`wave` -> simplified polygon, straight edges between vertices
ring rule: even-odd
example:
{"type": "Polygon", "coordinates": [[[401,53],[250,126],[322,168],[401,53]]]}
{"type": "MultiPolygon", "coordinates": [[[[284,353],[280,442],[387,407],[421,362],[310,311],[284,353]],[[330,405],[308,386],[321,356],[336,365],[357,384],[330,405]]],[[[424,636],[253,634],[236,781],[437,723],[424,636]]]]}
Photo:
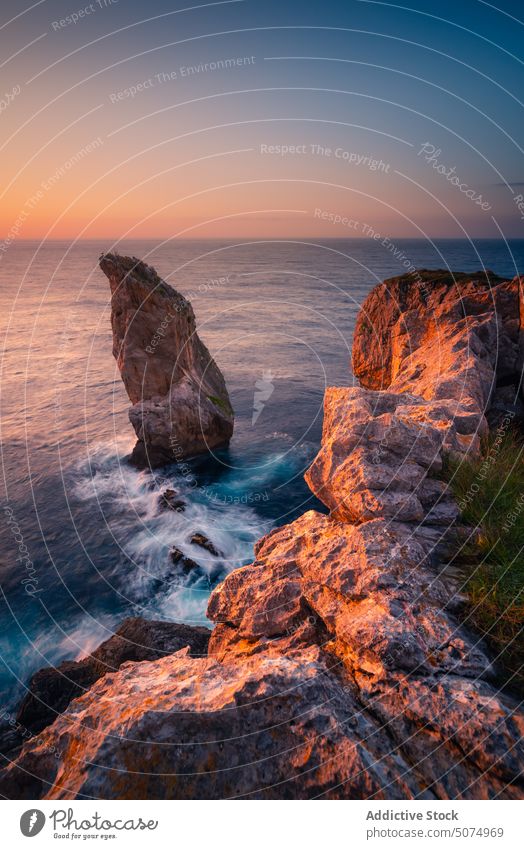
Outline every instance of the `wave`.
{"type": "Polygon", "coordinates": [[[276,525],[269,506],[273,493],[282,483],[299,473],[312,448],[309,444],[261,454],[255,460],[244,456],[240,465],[217,464],[212,468],[204,461],[184,464],[184,475],[176,465],[157,473],[136,470],[127,463],[128,444],[103,443],[96,445],[88,459],[76,467],[73,494],[84,503],[96,502],[114,539],[123,553],[114,582],[138,615],[211,626],[205,615],[209,593],[232,570],[252,561],[254,543],[276,525]]]}

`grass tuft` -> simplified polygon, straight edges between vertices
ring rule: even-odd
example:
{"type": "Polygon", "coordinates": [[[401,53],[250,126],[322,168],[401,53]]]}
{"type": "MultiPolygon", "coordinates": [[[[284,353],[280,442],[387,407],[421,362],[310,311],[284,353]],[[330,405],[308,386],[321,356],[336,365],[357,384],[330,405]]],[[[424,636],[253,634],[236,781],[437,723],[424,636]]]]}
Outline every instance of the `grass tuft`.
{"type": "Polygon", "coordinates": [[[510,430],[502,433],[500,427],[484,445],[482,457],[475,459],[445,459],[444,473],[461,511],[463,522],[475,530],[458,551],[454,562],[465,573],[466,591],[469,599],[467,623],[472,625],[483,634],[488,645],[498,658],[499,684],[524,695],[524,441],[517,432],[510,430]]]}
{"type": "Polygon", "coordinates": [[[232,415],[233,413],[231,406],[228,402],[216,396],[212,395],[208,395],[208,400],[209,400],[218,407],[224,412],[228,415],[232,415]]]}

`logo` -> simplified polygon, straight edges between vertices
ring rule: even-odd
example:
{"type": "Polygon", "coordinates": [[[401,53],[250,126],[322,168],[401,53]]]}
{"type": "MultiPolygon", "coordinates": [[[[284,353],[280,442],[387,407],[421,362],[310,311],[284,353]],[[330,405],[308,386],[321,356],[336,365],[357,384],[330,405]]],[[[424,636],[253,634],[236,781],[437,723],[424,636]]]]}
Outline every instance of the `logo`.
{"type": "Polygon", "coordinates": [[[46,818],[44,813],[37,809],[31,809],[22,814],[20,821],[20,828],[23,835],[27,837],[32,837],[38,834],[44,826],[46,818]]]}
{"type": "Polygon", "coordinates": [[[274,376],[270,370],[263,371],[262,379],[256,380],[255,387],[252,420],[252,424],[254,426],[265,405],[271,396],[274,390],[274,386],[272,382],[274,376]]]}

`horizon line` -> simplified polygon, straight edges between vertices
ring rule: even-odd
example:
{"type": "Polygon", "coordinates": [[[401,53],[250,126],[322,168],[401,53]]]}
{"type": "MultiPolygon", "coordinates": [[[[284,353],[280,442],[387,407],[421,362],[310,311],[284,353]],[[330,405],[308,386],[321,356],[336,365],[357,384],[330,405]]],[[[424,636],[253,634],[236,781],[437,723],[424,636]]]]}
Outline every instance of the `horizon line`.
{"type": "MultiPolygon", "coordinates": [[[[62,242],[98,242],[104,240],[109,242],[118,243],[137,241],[161,241],[165,243],[173,241],[187,242],[220,241],[253,242],[296,242],[329,241],[350,241],[372,243],[376,241],[366,236],[314,236],[294,237],[274,236],[258,237],[236,236],[180,237],[174,236],[168,237],[160,236],[151,236],[127,237],[101,236],[76,238],[70,237],[57,237],[44,239],[38,237],[18,239],[8,247],[12,248],[19,244],[38,243],[44,244],[62,242]]],[[[449,236],[434,236],[430,235],[426,237],[398,236],[389,236],[385,233],[383,238],[399,241],[414,241],[426,243],[433,241],[459,241],[463,242],[480,241],[495,241],[499,242],[512,241],[524,241],[524,236],[509,236],[505,237],[487,236],[477,236],[473,235],[469,237],[449,236]]]]}

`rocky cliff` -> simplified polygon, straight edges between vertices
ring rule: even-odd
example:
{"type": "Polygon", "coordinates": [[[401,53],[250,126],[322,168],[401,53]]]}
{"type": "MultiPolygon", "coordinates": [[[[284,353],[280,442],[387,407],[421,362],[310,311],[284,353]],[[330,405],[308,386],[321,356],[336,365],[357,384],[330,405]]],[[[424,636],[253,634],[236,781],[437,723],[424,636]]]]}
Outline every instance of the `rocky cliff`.
{"type": "Polygon", "coordinates": [[[132,406],[128,414],[138,439],[132,458],[139,465],[157,466],[202,453],[228,443],[233,431],[233,413],[223,375],[197,333],[194,313],[190,302],[161,279],[153,268],[134,258],[107,253],[100,258],[100,267],[109,280],[111,291],[111,320],[113,335],[113,352],[132,406]]]}
{"type": "Polygon", "coordinates": [[[423,272],[383,283],[366,298],[357,327],[353,359],[362,387],[327,390],[322,446],[306,477],[311,487],[330,509],[329,517],[311,510],[290,525],[277,528],[258,543],[254,563],[232,572],[210,597],[208,614],[215,624],[206,658],[190,658],[187,648],[154,662],[128,663],[101,678],[35,741],[27,743],[16,762],[4,771],[1,789],[6,796],[58,798],[384,798],[389,799],[524,798],[524,717],[517,701],[494,686],[492,665],[481,643],[459,623],[463,597],[445,562],[458,509],[438,475],[445,452],[477,452],[487,427],[485,415],[499,384],[516,381],[521,363],[520,281],[423,272]]]}

